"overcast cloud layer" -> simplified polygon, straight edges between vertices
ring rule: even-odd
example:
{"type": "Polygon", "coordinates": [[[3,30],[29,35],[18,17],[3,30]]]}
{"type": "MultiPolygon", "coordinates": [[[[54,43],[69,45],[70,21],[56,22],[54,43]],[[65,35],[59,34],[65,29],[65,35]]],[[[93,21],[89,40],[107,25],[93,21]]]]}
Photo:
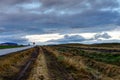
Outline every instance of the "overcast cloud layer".
{"type": "Polygon", "coordinates": [[[16,42],[22,44],[27,44],[31,42],[36,42],[39,44],[44,44],[65,43],[72,43],[76,42],[87,43],[92,43],[96,41],[95,43],[100,42],[120,42],[120,32],[119,34],[120,28],[120,22],[119,24],[120,18],[120,0],[0,0],[0,43],[5,42],[16,42]]]}

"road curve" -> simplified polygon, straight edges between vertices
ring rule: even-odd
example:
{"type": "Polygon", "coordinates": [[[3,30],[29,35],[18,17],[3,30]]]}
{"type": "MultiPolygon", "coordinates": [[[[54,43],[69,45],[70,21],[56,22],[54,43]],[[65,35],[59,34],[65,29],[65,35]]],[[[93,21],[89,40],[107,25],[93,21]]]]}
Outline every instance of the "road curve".
{"type": "Polygon", "coordinates": [[[35,46],[29,46],[25,47],[16,48],[4,49],[0,49],[0,56],[8,54],[19,51],[27,49],[34,47],[35,46]]]}

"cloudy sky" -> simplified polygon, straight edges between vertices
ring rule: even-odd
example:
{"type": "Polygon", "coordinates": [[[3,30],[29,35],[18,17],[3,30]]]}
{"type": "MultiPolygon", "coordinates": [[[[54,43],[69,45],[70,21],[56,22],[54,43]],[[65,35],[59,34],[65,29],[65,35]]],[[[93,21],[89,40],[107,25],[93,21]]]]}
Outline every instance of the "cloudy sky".
{"type": "Polygon", "coordinates": [[[50,44],[71,43],[93,43],[114,42],[120,42],[120,0],[0,0],[0,43],[7,42],[16,42],[20,44],[27,44],[32,42],[36,42],[38,44],[50,44]]]}

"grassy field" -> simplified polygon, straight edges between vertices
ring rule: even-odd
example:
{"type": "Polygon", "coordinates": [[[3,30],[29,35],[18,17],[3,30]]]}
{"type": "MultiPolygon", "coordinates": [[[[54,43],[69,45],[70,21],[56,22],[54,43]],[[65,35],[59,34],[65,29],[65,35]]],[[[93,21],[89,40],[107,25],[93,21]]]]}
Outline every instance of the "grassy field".
{"type": "Polygon", "coordinates": [[[72,76],[73,79],[70,79],[71,80],[120,80],[120,56],[119,52],[108,52],[106,53],[98,51],[81,49],[77,48],[63,47],[60,45],[56,46],[45,46],[43,47],[43,51],[40,52],[42,52],[39,56],[41,55],[45,57],[44,58],[38,57],[37,62],[35,63],[37,63],[34,67],[33,71],[31,72],[31,76],[26,80],[34,80],[44,78],[46,80],[55,80],[53,79],[61,80],[66,79],[64,80],[69,80],[69,77],[72,76]],[[39,73],[39,69],[41,70],[39,73]],[[45,65],[47,66],[42,66],[45,65]],[[42,72],[44,73],[41,73],[42,72]]]}
{"type": "Polygon", "coordinates": [[[119,65],[120,67],[120,55],[118,51],[118,53],[114,53],[113,55],[113,52],[109,53],[101,52],[97,51],[99,52],[95,51],[97,52],[91,52],[88,50],[89,51],[78,49],[80,48],[74,48],[60,47],[55,48],[60,52],[64,53],[65,52],[69,53],[69,52],[73,54],[71,55],[77,55],[90,58],[94,60],[95,60],[108,63],[111,64],[119,65]]]}
{"type": "MultiPolygon", "coordinates": [[[[118,51],[119,52],[114,52],[114,50],[118,50],[119,48],[117,43],[117,45],[115,44],[114,43],[114,48],[113,48],[109,47],[111,45],[113,46],[113,44],[99,44],[94,46],[95,45],[89,45],[73,44],[64,44],[66,45],[50,46],[48,47],[53,50],[50,51],[56,51],[56,54],[63,56],[61,57],[63,58],[59,57],[59,58],[63,60],[64,64],[68,65],[66,66],[70,65],[76,69],[78,70],[76,74],[74,73],[73,77],[74,76],[76,76],[77,80],[80,80],[77,78],[81,76],[77,76],[77,75],[82,73],[82,75],[85,75],[89,76],[89,79],[91,80],[90,77],[90,76],[94,75],[93,76],[96,78],[96,77],[101,79],[99,80],[120,80],[120,75],[119,77],[120,71],[120,52],[118,51]],[[81,72],[81,68],[84,72],[87,72],[87,74],[85,73],[80,72],[79,74],[79,69],[81,72]],[[90,51],[91,47],[93,47],[96,49],[91,50],[90,51]],[[87,75],[89,73],[90,74],[92,75],[87,75]],[[108,47],[106,45],[110,45],[108,47]],[[80,67],[81,65],[82,67],[82,68],[80,67]],[[83,47],[81,48],[78,47],[83,47]],[[66,60],[67,59],[69,60],[66,60]],[[107,76],[104,76],[105,75],[107,76]]],[[[70,69],[69,69],[70,71],[72,70],[70,69]]],[[[98,80],[98,79],[94,79],[97,80],[98,80]]],[[[74,72],[73,70],[72,72],[74,72]]],[[[82,78],[82,76],[80,77],[82,78]]]]}
{"type": "MultiPolygon", "coordinates": [[[[40,46],[38,52],[38,57],[31,59],[34,62],[32,66],[31,64],[31,69],[28,70],[25,74],[29,75],[27,76],[22,80],[120,80],[120,58],[119,45],[117,44],[96,44],[92,45],[74,44],[65,44],[63,45],[45,46],[40,46]],[[109,45],[112,45],[112,47],[107,46],[109,45]],[[114,45],[114,49],[113,47],[114,45]]],[[[20,73],[19,72],[20,68],[23,66],[30,57],[32,52],[33,52],[33,49],[31,49],[26,51],[20,52],[22,54],[17,54],[15,53],[8,55],[0,57],[0,80],[10,80],[17,75],[14,74],[20,73]]]]}
{"type": "Polygon", "coordinates": [[[77,46],[75,47],[79,46],[82,47],[80,46],[89,47],[99,47],[97,48],[101,47],[112,48],[119,48],[120,47],[120,43],[107,43],[95,44],[79,44],[75,43],[77,44],[73,43],[74,44],[70,43],[72,44],[60,44],[63,46],[77,46]]]}
{"type": "Polygon", "coordinates": [[[33,49],[29,49],[29,50],[18,52],[6,55],[7,56],[0,56],[0,80],[11,80],[16,76],[19,71],[24,65],[25,63],[26,65],[26,63],[31,56],[31,54],[33,51],[33,49]]]}
{"type": "Polygon", "coordinates": [[[0,46],[0,49],[4,49],[11,48],[23,47],[24,46],[0,46]]]}

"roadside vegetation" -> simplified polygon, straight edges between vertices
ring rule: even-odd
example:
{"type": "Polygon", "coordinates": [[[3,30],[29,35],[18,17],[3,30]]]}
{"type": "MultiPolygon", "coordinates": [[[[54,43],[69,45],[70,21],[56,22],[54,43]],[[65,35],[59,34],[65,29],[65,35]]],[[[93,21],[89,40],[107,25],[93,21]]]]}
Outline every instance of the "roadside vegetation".
{"type": "Polygon", "coordinates": [[[20,69],[24,66],[31,56],[31,52],[32,53],[34,49],[33,48],[23,51],[9,54],[4,56],[0,56],[0,80],[12,80],[17,74],[18,72],[19,74],[20,69]]]}

